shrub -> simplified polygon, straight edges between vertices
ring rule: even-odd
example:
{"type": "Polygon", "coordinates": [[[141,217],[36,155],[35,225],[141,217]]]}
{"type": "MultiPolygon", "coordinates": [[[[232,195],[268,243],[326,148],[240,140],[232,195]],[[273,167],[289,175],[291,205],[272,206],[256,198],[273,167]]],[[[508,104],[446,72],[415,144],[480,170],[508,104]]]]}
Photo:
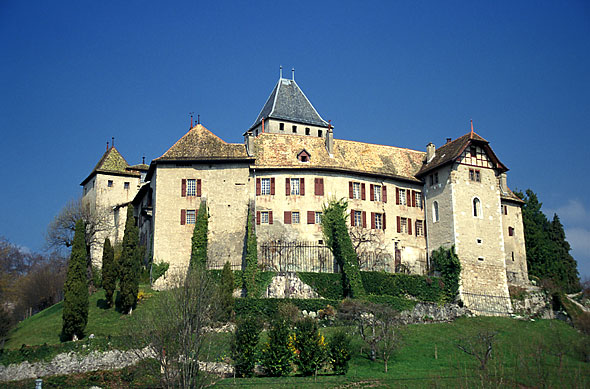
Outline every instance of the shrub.
{"type": "Polygon", "coordinates": [[[289,323],[294,323],[301,319],[301,311],[296,305],[291,302],[280,302],[277,309],[278,311],[278,316],[284,319],[289,323]]]}
{"type": "Polygon", "coordinates": [[[106,238],[104,244],[103,248],[102,267],[102,285],[105,291],[106,300],[109,307],[113,305],[113,297],[116,286],[117,276],[117,271],[114,256],[114,250],[110,242],[109,238],[106,238]]]}
{"type": "Polygon", "coordinates": [[[261,360],[267,374],[271,376],[281,376],[288,375],[291,371],[291,363],[294,354],[290,347],[290,331],[289,326],[286,320],[279,317],[272,321],[270,329],[268,333],[268,341],[263,347],[261,360]]]}
{"type": "Polygon", "coordinates": [[[342,330],[338,330],[333,336],[330,340],[329,344],[330,352],[330,361],[332,365],[333,371],[337,374],[346,374],[349,368],[348,363],[351,358],[350,343],[350,337],[342,330]]]}
{"type": "Polygon", "coordinates": [[[361,275],[365,289],[368,294],[379,295],[385,295],[403,297],[407,295],[414,297],[420,301],[441,302],[445,297],[445,293],[439,282],[437,277],[403,274],[396,273],[396,274],[381,272],[361,272],[361,275]]]}
{"type": "Polygon", "coordinates": [[[336,307],[341,303],[337,300],[321,299],[287,299],[265,298],[261,299],[253,298],[239,298],[241,299],[235,299],[234,311],[235,310],[237,316],[244,316],[251,315],[259,317],[264,317],[271,319],[275,317],[279,311],[279,305],[286,303],[291,303],[298,307],[301,310],[317,312],[318,310],[323,309],[329,304],[336,307]]]}
{"type": "Polygon", "coordinates": [[[234,302],[233,292],[234,286],[234,279],[230,264],[228,260],[224,266],[221,277],[220,290],[220,318],[222,321],[226,321],[230,320],[232,315],[234,302]]]}
{"type": "Polygon", "coordinates": [[[432,252],[432,262],[436,271],[439,271],[443,280],[445,287],[445,301],[453,301],[456,297],[458,293],[461,269],[461,265],[459,259],[456,255],[454,245],[450,248],[445,248],[442,246],[432,252]]]}
{"type": "Polygon", "coordinates": [[[314,374],[321,368],[327,357],[327,351],[324,337],[318,330],[317,321],[307,318],[298,323],[295,333],[294,344],[296,355],[295,361],[299,370],[303,375],[308,376],[314,374]]]}
{"type": "Polygon", "coordinates": [[[156,282],[156,280],[166,273],[166,272],[169,268],[169,263],[165,262],[161,262],[159,263],[152,263],[151,272],[151,283],[156,282]]]}
{"type": "Polygon", "coordinates": [[[231,347],[236,374],[241,377],[249,377],[253,375],[253,372],[257,358],[257,348],[260,330],[260,323],[258,319],[253,316],[246,316],[238,320],[231,347]]]}

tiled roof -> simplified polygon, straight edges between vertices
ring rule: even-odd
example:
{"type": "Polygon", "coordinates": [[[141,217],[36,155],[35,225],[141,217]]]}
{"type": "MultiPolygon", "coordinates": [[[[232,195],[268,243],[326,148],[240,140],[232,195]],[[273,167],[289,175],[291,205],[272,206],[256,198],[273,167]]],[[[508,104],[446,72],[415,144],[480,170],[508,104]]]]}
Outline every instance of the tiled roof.
{"type": "Polygon", "coordinates": [[[327,169],[380,175],[404,179],[415,182],[419,182],[414,175],[421,169],[425,153],[408,149],[382,145],[378,145],[345,140],[334,139],[333,158],[328,154],[325,144],[325,138],[297,135],[290,135],[262,133],[254,141],[254,154],[256,158],[255,166],[259,168],[274,168],[327,169]],[[304,149],[310,154],[310,162],[300,162],[296,156],[304,149]]]}
{"type": "Polygon", "coordinates": [[[146,171],[149,169],[149,165],[145,164],[136,164],[138,165],[133,165],[128,167],[127,169],[133,170],[146,171]]]}
{"type": "Polygon", "coordinates": [[[294,80],[280,78],[251,128],[255,127],[260,123],[262,119],[271,118],[278,119],[312,125],[328,127],[328,123],[322,119],[318,113],[294,80]]]}
{"type": "Polygon", "coordinates": [[[224,141],[200,124],[198,124],[191,129],[160,157],[153,161],[182,160],[204,160],[227,159],[249,159],[246,149],[244,144],[231,144],[224,141]]]}
{"type": "Polygon", "coordinates": [[[524,201],[514,194],[511,189],[507,188],[507,193],[501,193],[501,198],[504,200],[514,201],[520,203],[524,204],[524,201]]]}
{"type": "Polygon", "coordinates": [[[99,173],[103,173],[136,176],[140,175],[135,171],[131,171],[128,169],[129,165],[124,158],[115,147],[110,147],[103,155],[94,168],[90,174],[80,185],[84,185],[94,174],[99,173]]]}

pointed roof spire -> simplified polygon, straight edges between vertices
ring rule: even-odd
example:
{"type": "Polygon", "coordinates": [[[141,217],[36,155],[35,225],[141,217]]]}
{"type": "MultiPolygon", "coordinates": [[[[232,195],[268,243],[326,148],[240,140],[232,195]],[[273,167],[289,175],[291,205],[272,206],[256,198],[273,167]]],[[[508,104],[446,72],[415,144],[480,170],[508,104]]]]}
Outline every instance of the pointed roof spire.
{"type": "Polygon", "coordinates": [[[281,64],[280,66],[280,77],[278,78],[282,79],[283,77],[282,72],[283,68],[281,64]]]}
{"type": "Polygon", "coordinates": [[[295,70],[296,69],[292,68],[292,81],[295,81],[295,70]]]}

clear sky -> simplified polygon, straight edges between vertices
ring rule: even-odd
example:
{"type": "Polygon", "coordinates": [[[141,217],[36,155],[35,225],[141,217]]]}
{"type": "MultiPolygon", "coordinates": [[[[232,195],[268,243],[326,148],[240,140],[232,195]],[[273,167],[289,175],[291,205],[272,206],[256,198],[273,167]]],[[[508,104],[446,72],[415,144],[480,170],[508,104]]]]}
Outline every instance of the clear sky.
{"type": "Polygon", "coordinates": [[[252,124],[277,80],[280,64],[288,77],[293,66],[296,80],[322,116],[334,124],[335,137],[423,150],[429,141],[441,146],[447,137],[455,138],[469,131],[469,120],[473,118],[476,131],[488,140],[502,162],[509,167],[508,184],[512,189],[533,189],[542,199],[546,213],[559,213],[582,275],[590,276],[590,150],[590,3],[586,1],[375,1],[365,2],[333,1],[193,1],[189,2],[135,1],[0,1],[0,162],[0,235],[19,245],[41,251],[47,225],[65,203],[81,194],[80,182],[89,174],[114,135],[116,146],[131,165],[160,156],[189,129],[189,112],[199,113],[203,124],[227,142],[242,142],[241,134],[252,124]]]}

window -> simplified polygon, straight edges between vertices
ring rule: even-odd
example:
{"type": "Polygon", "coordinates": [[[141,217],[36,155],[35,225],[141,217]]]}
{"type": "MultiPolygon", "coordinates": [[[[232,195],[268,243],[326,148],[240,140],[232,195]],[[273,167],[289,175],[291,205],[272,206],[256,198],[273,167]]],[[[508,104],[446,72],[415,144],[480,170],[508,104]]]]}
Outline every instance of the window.
{"type": "Polygon", "coordinates": [[[124,189],[128,190],[130,186],[130,183],[128,182],[124,182],[124,189]]]}
{"type": "Polygon", "coordinates": [[[382,201],[382,197],[381,186],[379,185],[374,185],[374,201],[382,201]]]}
{"type": "Polygon", "coordinates": [[[383,218],[383,214],[379,213],[375,213],[374,215],[375,229],[383,230],[384,229],[383,218]]]}
{"type": "Polygon", "coordinates": [[[280,123],[279,126],[280,131],[284,131],[284,123],[280,123]]]}
{"type": "Polygon", "coordinates": [[[423,221],[421,220],[416,220],[415,231],[416,229],[416,236],[424,236],[424,228],[423,221]]]}
{"type": "Polygon", "coordinates": [[[270,195],[271,193],[271,187],[270,178],[262,178],[261,181],[261,195],[270,195]]]}
{"type": "Polygon", "coordinates": [[[300,193],[300,182],[299,178],[291,178],[290,181],[290,195],[299,195],[300,193]]]}
{"type": "Polygon", "coordinates": [[[297,127],[298,126],[294,125],[292,127],[292,132],[295,133],[297,132],[297,127]]]}
{"type": "Polygon", "coordinates": [[[408,219],[404,217],[400,217],[400,228],[398,232],[403,233],[408,233],[408,219]]]}
{"type": "Polygon", "coordinates": [[[260,211],[260,223],[263,224],[269,224],[269,212],[267,211],[260,211]]]}
{"type": "Polygon", "coordinates": [[[506,205],[503,205],[502,207],[502,211],[504,215],[508,215],[508,209],[506,205]]]}
{"type": "Polygon", "coordinates": [[[473,216],[476,217],[481,218],[482,216],[481,207],[481,203],[480,201],[477,197],[473,199],[473,216]]]}
{"type": "Polygon", "coordinates": [[[484,261],[484,257],[478,257],[478,260],[483,262],[484,261]]]}
{"type": "Polygon", "coordinates": [[[479,182],[481,182],[481,175],[480,170],[474,169],[469,169],[469,177],[470,181],[479,182]]]}
{"type": "Polygon", "coordinates": [[[508,230],[509,236],[514,236],[514,228],[512,227],[508,227],[508,230]]]}
{"type": "Polygon", "coordinates": [[[306,128],[305,131],[305,135],[310,135],[310,128],[306,128]]]}
{"type": "Polygon", "coordinates": [[[398,188],[398,196],[397,194],[398,204],[401,205],[407,205],[406,190],[404,189],[398,188]]]}
{"type": "Polygon", "coordinates": [[[434,177],[431,173],[431,175],[429,175],[429,185],[432,186],[434,185],[434,177]]]}
{"type": "Polygon", "coordinates": [[[196,196],[196,180],[194,179],[187,179],[187,188],[186,192],[187,196],[196,196]]]}
{"type": "Polygon", "coordinates": [[[477,150],[476,147],[472,146],[471,148],[470,146],[470,154],[472,158],[476,158],[477,154],[477,150]]]}
{"type": "Polygon", "coordinates": [[[423,208],[422,200],[422,196],[420,192],[414,192],[415,194],[415,205],[421,209],[423,208]]]}
{"type": "Polygon", "coordinates": [[[186,224],[195,224],[196,220],[196,210],[186,210],[186,224]]]}
{"type": "Polygon", "coordinates": [[[113,180],[108,180],[108,185],[107,183],[108,187],[113,187],[113,180]]]}
{"type": "Polygon", "coordinates": [[[362,211],[359,211],[353,210],[353,222],[354,222],[353,226],[361,226],[363,225],[362,220],[362,211]]]}
{"type": "Polygon", "coordinates": [[[292,224],[299,224],[300,222],[300,213],[297,211],[293,211],[295,212],[291,212],[291,220],[292,224]]]}
{"type": "Polygon", "coordinates": [[[430,186],[433,186],[439,183],[439,181],[438,172],[433,174],[432,174],[429,176],[430,186]]]}
{"type": "Polygon", "coordinates": [[[322,130],[318,130],[318,137],[322,137],[323,135],[323,134],[322,130]]]}
{"type": "Polygon", "coordinates": [[[438,172],[436,173],[434,173],[434,183],[436,184],[440,183],[439,182],[438,172]]]}
{"type": "MultiPolygon", "coordinates": [[[[305,178],[285,178],[285,192],[286,196],[295,195],[301,195],[301,196],[305,195],[305,178]]],[[[271,192],[275,192],[272,190],[271,188],[271,192]]],[[[271,187],[273,186],[271,182],[271,187]]]]}
{"type": "Polygon", "coordinates": [[[315,224],[321,224],[321,222],[322,212],[315,212],[315,224]]]}
{"type": "Polygon", "coordinates": [[[353,185],[353,199],[360,199],[361,197],[361,184],[357,182],[354,182],[353,185]]]}
{"type": "Polygon", "coordinates": [[[433,222],[437,222],[440,220],[439,217],[439,208],[438,203],[439,202],[435,201],[433,203],[433,222]]]}

